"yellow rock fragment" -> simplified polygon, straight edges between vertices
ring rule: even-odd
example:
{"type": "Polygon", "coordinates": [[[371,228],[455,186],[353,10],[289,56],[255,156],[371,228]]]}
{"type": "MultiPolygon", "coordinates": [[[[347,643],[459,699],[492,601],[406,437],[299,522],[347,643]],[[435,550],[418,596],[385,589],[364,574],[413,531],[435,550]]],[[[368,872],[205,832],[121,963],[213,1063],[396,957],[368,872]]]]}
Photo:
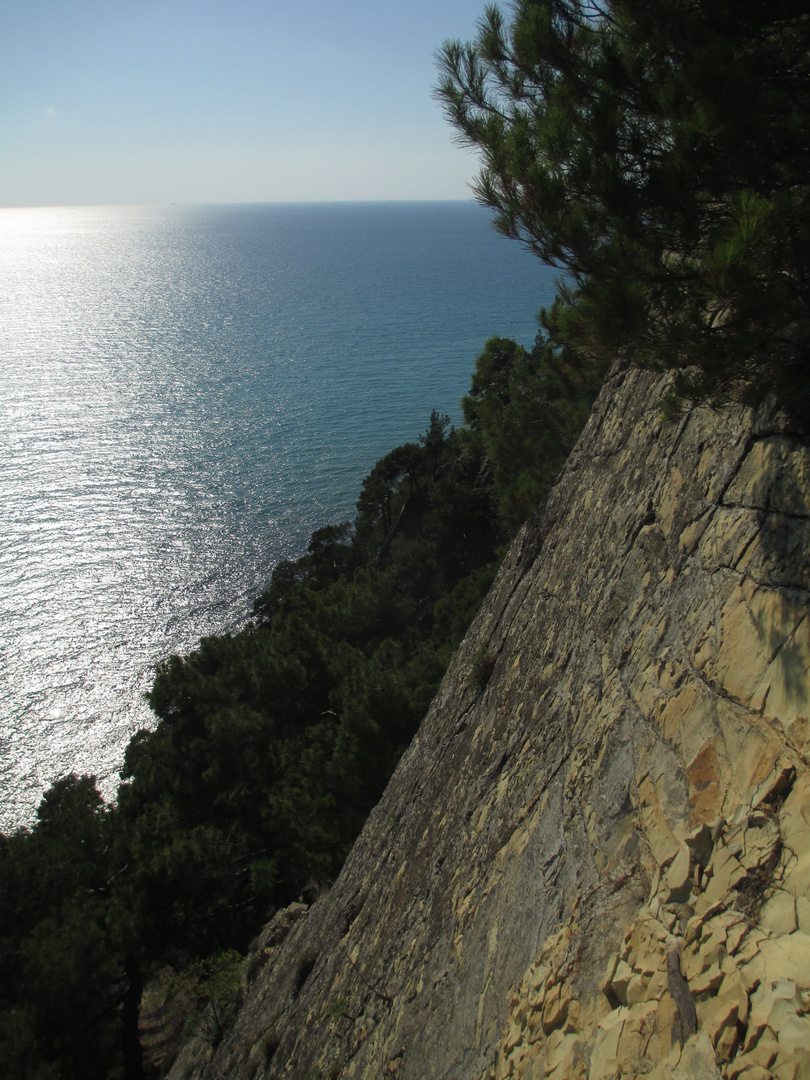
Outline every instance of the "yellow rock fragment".
{"type": "Polygon", "coordinates": [[[685,839],[685,843],[691,852],[693,860],[702,866],[706,866],[711,856],[713,846],[712,829],[709,823],[703,823],[695,828],[685,839]]]}
{"type": "Polygon", "coordinates": [[[639,974],[645,976],[650,976],[663,967],[665,962],[663,950],[650,942],[644,942],[640,949],[634,965],[635,971],[639,974]]]}
{"type": "Polygon", "coordinates": [[[701,937],[700,949],[701,969],[705,970],[713,964],[721,964],[727,954],[726,944],[727,936],[723,926],[718,920],[714,920],[705,925],[701,937]]]}
{"type": "Polygon", "coordinates": [[[531,1045],[544,1037],[542,1025],[542,1013],[533,1010],[528,1016],[525,1027],[527,1036],[527,1040],[531,1045]]]}
{"type": "Polygon", "coordinates": [[[560,984],[556,984],[546,996],[543,1018],[543,1027],[546,1034],[563,1025],[567,1014],[568,1004],[568,998],[562,996],[560,984]]]}
{"type": "Polygon", "coordinates": [[[681,903],[688,899],[691,889],[690,873],[691,867],[691,855],[688,847],[684,843],[680,848],[666,873],[661,890],[665,902],[681,903]]]}
{"type": "Polygon", "coordinates": [[[724,979],[724,975],[718,963],[714,962],[707,970],[703,971],[693,979],[689,981],[689,988],[693,995],[699,999],[707,997],[713,994],[717,991],[724,979]]]}
{"type": "Polygon", "coordinates": [[[619,953],[613,953],[609,956],[601,984],[601,988],[604,993],[608,992],[613,976],[620,959],[619,953]]]}
{"type": "Polygon", "coordinates": [[[710,874],[705,891],[695,901],[695,913],[707,918],[713,913],[729,906],[732,898],[730,894],[732,889],[746,877],[746,873],[737,858],[726,849],[721,849],[712,860],[707,873],[710,874]]]}
{"type": "Polygon", "coordinates": [[[701,1031],[690,1037],[682,1050],[679,1062],[669,1075],[675,1080],[719,1080],[721,1074],[716,1066],[714,1051],[710,1039],[705,1031],[701,1031]]]}
{"type": "MultiPolygon", "coordinates": [[[[711,1002],[702,1026],[712,1041],[718,1061],[727,1061],[731,1058],[739,1040],[737,1023],[740,1018],[741,1001],[738,996],[722,994],[711,1002]]],[[[747,1012],[747,996],[744,1006],[747,1012]]]]}
{"type": "Polygon", "coordinates": [[[700,938],[702,928],[704,921],[703,917],[699,915],[694,915],[688,920],[684,936],[684,944],[689,945],[693,941],[700,938]]]}
{"type": "Polygon", "coordinates": [[[607,1080],[607,1078],[616,1076],[619,1067],[621,1040],[623,1028],[623,1020],[615,1015],[621,1011],[616,1009],[610,1016],[613,1022],[608,1026],[604,1027],[600,1025],[595,1044],[592,1051],[589,1075],[589,1080],[607,1080]]]}
{"type": "Polygon", "coordinates": [[[751,807],[756,810],[764,801],[771,800],[776,796],[780,795],[792,785],[796,772],[795,767],[789,759],[780,757],[767,777],[757,787],[751,799],[751,807]]]}
{"type": "Polygon", "coordinates": [[[768,1029],[755,1046],[752,1052],[755,1059],[764,1068],[770,1069],[777,1057],[779,1048],[778,1043],[772,1033],[768,1029]]]}
{"type": "Polygon", "coordinates": [[[748,825],[744,832],[744,850],[741,854],[740,859],[741,864],[750,872],[774,863],[775,859],[777,846],[780,840],[780,833],[778,824],[774,816],[761,815],[757,822],[748,825]]]}
{"type": "Polygon", "coordinates": [[[667,1055],[645,1078],[645,1080],[671,1080],[678,1075],[676,1068],[679,1063],[681,1055],[681,1049],[680,1044],[675,1044],[667,1055]]]}
{"type": "Polygon", "coordinates": [[[796,781],[779,814],[779,821],[784,847],[796,858],[797,864],[789,868],[790,880],[789,886],[796,896],[807,895],[810,884],[810,872],[808,868],[810,857],[810,773],[804,773],[796,781]]]}
{"type": "Polygon", "coordinates": [[[728,977],[729,975],[736,974],[737,970],[736,962],[729,956],[727,954],[720,964],[720,968],[724,976],[728,977]]]}
{"type": "Polygon", "coordinates": [[[668,1056],[673,1048],[680,1050],[681,1042],[680,1036],[681,1026],[677,1005],[669,992],[665,991],[659,1001],[655,1016],[655,1037],[648,1048],[650,1060],[656,1061],[668,1056]]]}
{"type": "Polygon", "coordinates": [[[780,1052],[772,1068],[772,1073],[776,1080],[810,1080],[810,1050],[806,1046],[798,1048],[788,1055],[783,1056],[780,1043],[780,1052]]]}
{"type": "Polygon", "coordinates": [[[772,1074],[760,1064],[759,1060],[751,1051],[736,1056],[726,1067],[725,1074],[728,1080],[770,1080],[772,1074]]]}
{"type": "Polygon", "coordinates": [[[739,1032],[735,1023],[726,1024],[718,1033],[714,1044],[716,1059],[719,1062],[725,1062],[731,1059],[739,1043],[739,1032]]]}
{"type": "Polygon", "coordinates": [[[797,856],[792,856],[789,860],[783,886],[788,889],[797,897],[810,895],[810,851],[797,856]]]}
{"type": "Polygon", "coordinates": [[[507,1055],[520,1043],[523,1037],[523,1026],[511,1018],[508,1024],[506,1036],[503,1041],[503,1052],[507,1055]]]}
{"type": "Polygon", "coordinates": [[[802,931],[796,931],[791,934],[773,938],[765,938],[759,942],[759,950],[744,967],[744,975],[750,986],[757,981],[761,984],[772,986],[784,979],[794,983],[797,988],[810,989],[810,936],[802,931]]]}
{"type": "MultiPolygon", "coordinates": [[[[773,1080],[773,1075],[771,1071],[764,1067],[753,1061],[740,1071],[735,1071],[734,1076],[736,1080],[773,1080]]],[[[730,1071],[727,1075],[731,1077],[730,1071]]]]}
{"type": "Polygon", "coordinates": [[[741,919],[727,930],[726,946],[730,954],[736,954],[747,934],[749,929],[748,923],[741,919]]]}
{"type": "Polygon", "coordinates": [[[624,1005],[628,1004],[627,999],[627,995],[628,987],[633,976],[633,972],[629,965],[624,961],[620,961],[617,965],[611,981],[610,988],[612,992],[620,1002],[624,1005]]]}
{"type": "Polygon", "coordinates": [[[635,974],[628,984],[626,994],[628,1006],[640,1005],[645,1003],[658,1001],[667,987],[667,974],[665,970],[660,970],[650,974],[635,974]]]}
{"type": "Polygon", "coordinates": [[[700,952],[698,943],[694,943],[681,955],[681,961],[682,971],[685,979],[690,982],[703,972],[704,968],[703,958],[700,952]]]}
{"type": "Polygon", "coordinates": [[[760,925],[775,935],[789,934],[798,929],[798,923],[796,909],[796,899],[791,893],[781,889],[777,889],[768,901],[763,906],[759,918],[760,925]]]}
{"type": "Polygon", "coordinates": [[[762,971],[754,971],[752,966],[758,959],[762,942],[768,938],[768,933],[759,929],[751,928],[742,946],[735,957],[739,970],[744,974],[746,985],[750,988],[753,984],[751,979],[752,971],[757,978],[762,971]]]}
{"type": "Polygon", "coordinates": [[[558,1030],[551,1033],[546,1046],[545,1076],[554,1076],[562,1080],[574,1076],[574,1063],[581,1045],[580,1040],[577,1035],[572,1033],[564,1034],[558,1030]]]}
{"type": "Polygon", "coordinates": [[[720,992],[720,997],[732,999],[737,1005],[738,1020],[743,1024],[747,1023],[749,1015],[750,1005],[748,991],[744,981],[737,971],[725,979],[720,992]]]}
{"type": "Polygon", "coordinates": [[[640,822],[657,864],[665,867],[677,854],[680,846],[668,822],[659,798],[659,794],[656,786],[648,775],[639,784],[638,789],[640,822]]]}
{"type": "Polygon", "coordinates": [[[799,896],[795,899],[798,928],[804,932],[810,934],[810,897],[806,896],[799,896]]]}

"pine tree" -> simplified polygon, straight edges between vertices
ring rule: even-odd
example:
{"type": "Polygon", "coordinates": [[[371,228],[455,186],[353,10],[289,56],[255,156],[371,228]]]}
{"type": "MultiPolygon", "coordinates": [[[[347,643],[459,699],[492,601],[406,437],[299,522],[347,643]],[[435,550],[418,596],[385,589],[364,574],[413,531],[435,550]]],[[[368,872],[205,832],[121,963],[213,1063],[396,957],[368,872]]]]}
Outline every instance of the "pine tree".
{"type": "Polygon", "coordinates": [[[436,91],[462,142],[478,149],[483,164],[474,189],[479,200],[496,211],[496,226],[565,273],[556,302],[542,320],[552,339],[597,356],[619,356],[647,366],[677,369],[676,392],[717,402],[742,394],[752,400],[771,389],[796,410],[806,408],[810,395],[807,360],[810,337],[808,261],[810,234],[810,11],[796,0],[539,0],[517,0],[510,22],[495,6],[487,9],[474,43],[446,42],[438,56],[442,77],[436,91]]]}

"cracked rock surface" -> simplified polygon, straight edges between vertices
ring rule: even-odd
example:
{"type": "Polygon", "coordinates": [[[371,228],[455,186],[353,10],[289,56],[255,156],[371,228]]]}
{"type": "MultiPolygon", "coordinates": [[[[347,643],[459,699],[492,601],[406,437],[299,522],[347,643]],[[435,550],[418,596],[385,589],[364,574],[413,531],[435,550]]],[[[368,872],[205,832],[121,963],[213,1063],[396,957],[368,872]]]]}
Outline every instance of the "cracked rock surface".
{"type": "Polygon", "coordinates": [[[250,958],[244,1002],[231,1031],[215,1051],[192,1040],[173,1067],[172,1078],[371,1078],[481,1080],[632,1077],[802,1080],[810,1070],[810,448],[775,408],[696,409],[672,424],[658,419],[655,405],[665,383],[650,373],[613,371],[566,469],[535,521],[521,531],[420,728],[331,891],[308,910],[276,915],[250,958]],[[498,657],[485,687],[471,675],[482,649],[498,657]]]}

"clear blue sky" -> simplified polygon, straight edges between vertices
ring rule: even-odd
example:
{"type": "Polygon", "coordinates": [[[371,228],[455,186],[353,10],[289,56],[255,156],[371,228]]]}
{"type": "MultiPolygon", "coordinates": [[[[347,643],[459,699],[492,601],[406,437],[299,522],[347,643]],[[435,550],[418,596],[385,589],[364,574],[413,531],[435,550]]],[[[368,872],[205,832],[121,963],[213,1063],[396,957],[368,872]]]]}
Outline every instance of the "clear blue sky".
{"type": "Polygon", "coordinates": [[[437,76],[432,53],[447,37],[471,38],[486,0],[150,0],[4,0],[0,9],[0,206],[129,203],[468,198],[476,157],[453,143],[451,130],[430,93],[437,76]]]}

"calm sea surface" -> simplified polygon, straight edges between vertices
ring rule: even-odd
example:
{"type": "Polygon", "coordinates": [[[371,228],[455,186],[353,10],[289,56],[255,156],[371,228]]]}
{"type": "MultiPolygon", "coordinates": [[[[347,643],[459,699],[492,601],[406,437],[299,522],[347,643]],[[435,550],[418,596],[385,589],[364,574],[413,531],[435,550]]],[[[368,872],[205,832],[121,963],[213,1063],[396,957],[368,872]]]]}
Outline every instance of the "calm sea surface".
{"type": "Polygon", "coordinates": [[[459,402],[485,339],[497,333],[532,344],[537,310],[553,295],[552,274],[517,245],[493,234],[485,211],[471,203],[358,204],[29,209],[0,211],[0,830],[29,820],[45,787],[69,771],[93,772],[111,795],[127,739],[153,718],[143,699],[157,660],[190,649],[201,636],[241,626],[279,558],[301,555],[314,527],[351,518],[363,476],[380,455],[425,430],[433,406],[459,420],[459,402]]]}

